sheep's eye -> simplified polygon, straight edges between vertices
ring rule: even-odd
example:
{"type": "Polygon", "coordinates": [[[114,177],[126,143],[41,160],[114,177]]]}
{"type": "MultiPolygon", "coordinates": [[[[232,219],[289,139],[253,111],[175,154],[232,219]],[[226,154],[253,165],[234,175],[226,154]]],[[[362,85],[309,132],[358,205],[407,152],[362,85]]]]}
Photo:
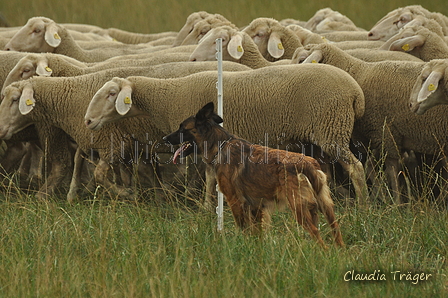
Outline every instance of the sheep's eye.
{"type": "Polygon", "coordinates": [[[39,29],[34,29],[33,33],[40,33],[41,30],[39,29]]]}
{"type": "Polygon", "coordinates": [[[24,71],[22,72],[27,73],[25,72],[30,72],[30,69],[26,69],[28,68],[22,70],[24,71]]]}
{"type": "Polygon", "coordinates": [[[12,100],[14,102],[18,101],[19,99],[19,97],[13,97],[12,100]]]}
{"type": "Polygon", "coordinates": [[[114,97],[116,94],[116,92],[111,92],[110,91],[109,96],[114,97]]]}

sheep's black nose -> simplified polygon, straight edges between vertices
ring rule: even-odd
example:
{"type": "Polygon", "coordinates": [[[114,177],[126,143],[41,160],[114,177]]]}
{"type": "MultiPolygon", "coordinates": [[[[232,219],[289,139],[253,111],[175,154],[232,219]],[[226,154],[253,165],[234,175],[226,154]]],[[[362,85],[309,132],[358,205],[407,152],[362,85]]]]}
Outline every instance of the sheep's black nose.
{"type": "Polygon", "coordinates": [[[10,48],[5,48],[5,51],[10,51],[10,48]]]}
{"type": "Polygon", "coordinates": [[[373,34],[374,33],[370,32],[368,34],[369,37],[373,36],[373,34]]]}
{"type": "Polygon", "coordinates": [[[90,120],[86,120],[85,123],[87,127],[89,125],[93,122],[90,120]]]}

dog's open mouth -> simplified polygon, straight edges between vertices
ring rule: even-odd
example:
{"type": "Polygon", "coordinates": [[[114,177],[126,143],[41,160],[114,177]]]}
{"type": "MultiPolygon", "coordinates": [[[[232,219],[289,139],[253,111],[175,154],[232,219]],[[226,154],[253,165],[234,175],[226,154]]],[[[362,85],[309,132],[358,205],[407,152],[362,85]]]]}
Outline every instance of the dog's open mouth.
{"type": "Polygon", "coordinates": [[[173,163],[176,164],[177,164],[178,159],[181,157],[185,157],[192,153],[194,150],[194,146],[189,142],[183,142],[180,147],[175,151],[173,159],[173,163]]]}

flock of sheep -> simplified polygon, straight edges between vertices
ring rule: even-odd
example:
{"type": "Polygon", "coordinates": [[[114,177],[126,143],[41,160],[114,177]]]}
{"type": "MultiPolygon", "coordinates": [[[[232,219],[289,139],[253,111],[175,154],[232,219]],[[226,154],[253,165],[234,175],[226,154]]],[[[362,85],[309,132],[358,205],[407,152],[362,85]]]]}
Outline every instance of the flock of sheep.
{"type": "MultiPolygon", "coordinates": [[[[309,20],[258,18],[240,29],[223,16],[202,11],[191,14],[180,31],[151,34],[132,33],[115,28],[106,29],[86,24],[59,24],[45,17],[33,17],[22,27],[0,27],[0,82],[2,82],[0,113],[1,162],[3,174],[8,177],[19,173],[25,183],[38,176],[44,182],[35,190],[38,197],[53,195],[68,177],[70,184],[65,194],[70,202],[80,197],[78,191],[87,178],[90,187],[101,185],[123,198],[135,197],[135,185],[146,178],[148,188],[167,189],[169,177],[175,174],[161,156],[174,150],[162,141],[162,137],[177,129],[180,122],[217,97],[216,83],[217,79],[216,40],[222,38],[223,51],[224,125],[230,131],[252,142],[292,150],[300,150],[307,154],[314,153],[333,182],[335,191],[367,201],[371,193],[382,188],[378,180],[378,159],[385,158],[382,166],[395,202],[403,203],[401,179],[403,164],[412,164],[418,155],[439,156],[446,149],[447,111],[444,106],[433,107],[448,101],[448,17],[416,5],[395,9],[382,18],[370,31],[357,27],[349,18],[329,8],[321,9],[309,20]],[[354,194],[341,184],[345,176],[349,178],[354,194]]],[[[207,179],[205,207],[212,205],[213,182],[207,179]]],[[[199,177],[206,176],[199,158],[188,162],[198,165],[199,177]]],[[[174,171],[187,171],[186,167],[178,166],[174,171]]]]}

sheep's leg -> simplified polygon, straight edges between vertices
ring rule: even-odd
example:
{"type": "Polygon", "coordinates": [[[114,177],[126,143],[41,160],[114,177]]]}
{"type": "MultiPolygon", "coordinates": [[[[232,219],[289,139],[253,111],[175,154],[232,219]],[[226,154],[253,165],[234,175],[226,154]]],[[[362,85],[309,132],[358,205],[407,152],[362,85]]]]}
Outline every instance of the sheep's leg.
{"type": "Polygon", "coordinates": [[[393,199],[395,204],[401,204],[402,202],[400,189],[398,179],[398,159],[387,157],[385,161],[385,173],[389,184],[391,188],[393,199]]]}
{"type": "Polygon", "coordinates": [[[62,161],[54,161],[52,162],[51,163],[51,172],[45,182],[39,190],[36,196],[40,199],[46,199],[47,196],[54,194],[56,188],[61,182],[65,176],[67,165],[62,161]]]}
{"type": "Polygon", "coordinates": [[[79,190],[81,183],[81,175],[84,162],[84,159],[82,155],[82,150],[79,148],[77,148],[74,158],[74,168],[70,185],[69,191],[67,195],[67,200],[69,203],[73,203],[76,199],[78,190],[79,190]]]}
{"type": "Polygon", "coordinates": [[[117,185],[117,184],[110,181],[108,177],[109,171],[111,170],[111,166],[107,162],[100,158],[100,159],[94,170],[94,177],[96,182],[111,190],[116,194],[121,197],[124,198],[131,198],[131,192],[122,187],[117,185]]]}
{"type": "Polygon", "coordinates": [[[7,173],[11,172],[16,164],[21,160],[26,153],[25,144],[24,142],[16,142],[14,143],[7,143],[8,148],[7,149],[1,161],[2,168],[2,172],[6,174],[7,173]]]}
{"type": "Polygon", "coordinates": [[[363,204],[367,204],[368,193],[368,189],[366,181],[364,168],[361,162],[350,152],[348,154],[348,162],[343,159],[339,159],[339,162],[344,169],[348,174],[352,183],[359,201],[363,204]]]}

